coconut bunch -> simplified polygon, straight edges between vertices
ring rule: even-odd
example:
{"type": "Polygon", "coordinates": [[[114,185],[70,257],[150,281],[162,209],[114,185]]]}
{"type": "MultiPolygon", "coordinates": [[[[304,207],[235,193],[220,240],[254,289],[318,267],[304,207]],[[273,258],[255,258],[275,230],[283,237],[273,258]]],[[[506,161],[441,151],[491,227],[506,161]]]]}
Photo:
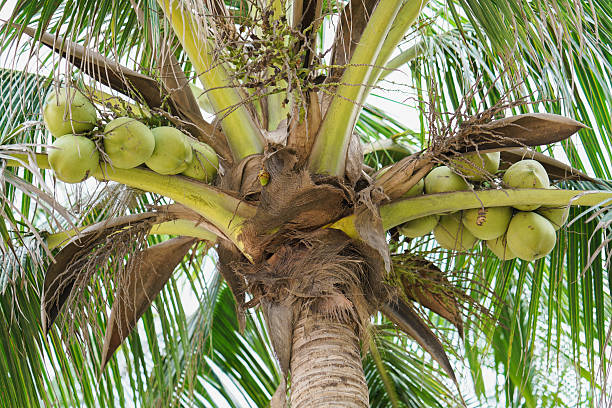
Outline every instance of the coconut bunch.
{"type": "MultiPolygon", "coordinates": [[[[211,181],[217,173],[218,159],[214,150],[206,144],[192,139],[178,129],[168,126],[162,126],[151,129],[143,123],[131,117],[117,117],[104,126],[102,133],[103,156],[114,169],[129,169],[144,165],[159,174],[168,175],[181,174],[198,180],[211,181]]],[[[71,88],[62,88],[51,93],[43,107],[43,117],[46,127],[55,139],[48,155],[49,163],[58,179],[67,183],[79,183],[86,179],[98,169],[101,155],[93,138],[98,134],[93,130],[98,124],[97,112],[95,107],[82,92],[71,88]]]]}
{"type": "MultiPolygon", "coordinates": [[[[424,236],[431,233],[442,248],[449,250],[468,251],[480,240],[485,241],[488,248],[501,260],[519,259],[531,261],[544,257],[552,251],[556,242],[556,232],[567,220],[569,213],[569,207],[549,207],[534,205],[516,205],[512,207],[502,207],[476,208],[448,214],[430,215],[407,222],[398,227],[399,232],[406,237],[413,238],[424,236]]],[[[484,173],[493,176],[499,171],[500,152],[480,154],[471,154],[451,161],[449,166],[440,166],[430,171],[428,175],[403,196],[412,197],[420,195],[469,190],[473,188],[468,182],[478,183],[485,181],[484,173]]],[[[538,161],[529,159],[516,162],[506,170],[501,181],[506,188],[532,188],[547,189],[552,188],[546,170],[538,161]]]]}

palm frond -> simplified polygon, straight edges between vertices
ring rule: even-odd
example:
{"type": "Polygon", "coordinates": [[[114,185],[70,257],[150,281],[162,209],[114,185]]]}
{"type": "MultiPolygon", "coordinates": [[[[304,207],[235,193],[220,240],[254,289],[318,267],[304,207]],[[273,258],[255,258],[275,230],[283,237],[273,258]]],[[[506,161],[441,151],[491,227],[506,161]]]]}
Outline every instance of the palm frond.
{"type": "Polygon", "coordinates": [[[392,406],[409,407],[442,407],[461,406],[460,402],[446,386],[446,385],[437,379],[443,376],[442,372],[432,366],[424,360],[420,350],[416,351],[411,340],[403,336],[399,336],[384,324],[376,327],[372,334],[378,353],[371,353],[364,359],[364,368],[370,392],[371,407],[383,408],[392,406]],[[396,393],[398,405],[392,404],[391,395],[386,388],[385,377],[389,380],[396,393]],[[380,356],[380,364],[376,364],[375,355],[380,356]]]}
{"type": "MultiPolygon", "coordinates": [[[[106,301],[112,302],[113,287],[104,288],[102,284],[92,283],[92,298],[96,296],[94,311],[87,319],[96,321],[100,326],[92,325],[90,330],[81,331],[81,337],[73,337],[57,328],[53,328],[47,338],[39,321],[42,278],[41,271],[26,257],[22,259],[25,277],[14,282],[3,281],[0,293],[0,315],[3,333],[0,345],[0,364],[3,368],[0,383],[5,384],[7,392],[0,397],[3,406],[61,406],[68,407],[83,404],[90,407],[103,406],[125,406],[126,400],[132,400],[135,405],[142,405],[147,399],[148,392],[156,386],[159,392],[151,395],[162,401],[177,401],[195,389],[196,384],[183,382],[178,389],[166,382],[157,385],[156,378],[162,378],[160,368],[167,364],[176,367],[182,366],[186,372],[198,372],[198,364],[204,364],[204,357],[185,347],[188,333],[197,338],[202,346],[208,338],[201,325],[210,323],[210,317],[198,326],[187,317],[193,306],[183,302],[190,297],[204,300],[198,306],[205,317],[213,311],[215,285],[209,286],[197,270],[211,268],[199,260],[207,258],[200,252],[190,264],[185,263],[155,300],[153,308],[145,312],[135,332],[131,334],[116,357],[110,360],[105,371],[100,371],[99,359],[102,352],[103,331],[107,320],[106,301]],[[15,380],[16,373],[20,373],[20,380],[15,380]],[[214,297],[205,302],[211,292],[214,297]]],[[[183,371],[177,381],[187,381],[183,371]]]]}
{"type": "MultiPolygon", "coordinates": [[[[420,37],[425,49],[423,55],[411,61],[408,70],[413,79],[413,87],[433,97],[429,101],[429,111],[435,109],[445,117],[459,107],[464,95],[471,93],[472,87],[476,87],[476,98],[467,109],[475,112],[483,108],[478,105],[491,106],[505,95],[503,89],[512,89],[511,98],[516,99],[527,97],[536,103],[514,109],[513,114],[529,110],[562,114],[576,119],[590,128],[580,132],[577,138],[562,142],[561,158],[568,161],[572,166],[601,178],[610,178],[610,105],[612,86],[608,80],[612,73],[612,49],[606,40],[610,37],[609,5],[598,2],[592,3],[593,8],[584,9],[585,19],[581,25],[568,20],[567,10],[561,9],[561,21],[558,27],[551,23],[549,12],[530,11],[517,23],[519,27],[533,20],[533,27],[543,27],[542,32],[524,37],[519,33],[504,49],[500,44],[507,42],[511,32],[498,22],[508,18],[507,13],[536,5],[507,3],[509,8],[494,12],[504,13],[505,17],[495,16],[501,20],[482,21],[472,17],[469,23],[462,14],[452,14],[453,6],[446,8],[440,3],[430,2],[431,13],[438,17],[410,38],[420,37]]],[[[472,13],[484,15],[488,3],[465,2],[472,7],[464,11],[469,17],[472,13]]],[[[561,150],[548,148],[547,154],[555,157],[561,150]]],[[[428,112],[422,111],[421,120],[427,122],[428,112]]]]}
{"type": "MultiPolygon", "coordinates": [[[[537,394],[555,392],[560,406],[575,406],[584,398],[593,402],[602,395],[594,375],[580,379],[580,370],[592,373],[609,371],[606,336],[611,309],[610,280],[603,271],[608,270],[609,260],[605,256],[610,252],[608,213],[591,212],[576,208],[571,211],[570,219],[577,220],[559,231],[557,246],[550,256],[533,264],[517,261],[500,262],[488,256],[474,266],[482,271],[475,276],[480,287],[493,287],[491,302],[479,295],[474,299],[490,308],[494,316],[500,317],[499,325],[484,328],[484,338],[479,336],[473,321],[467,325],[474,336],[467,344],[481,343],[480,351],[471,348],[469,361],[475,375],[480,371],[478,360],[488,361],[486,344],[491,344],[496,361],[505,364],[501,372],[508,376],[505,390],[508,403],[516,404],[524,397],[529,407],[542,398],[537,394]],[[552,389],[557,382],[575,382],[578,387],[574,395],[560,395],[552,389]],[[536,361],[535,357],[544,355],[546,359],[536,361]],[[556,372],[551,383],[547,378],[556,372]],[[586,366],[576,371],[571,367],[586,366]],[[508,395],[514,395],[514,403],[508,395]]],[[[568,181],[564,188],[597,187],[602,188],[602,184],[568,181]]],[[[552,406],[556,400],[548,400],[552,406]]],[[[472,295],[481,293],[475,290],[472,295]]]]}

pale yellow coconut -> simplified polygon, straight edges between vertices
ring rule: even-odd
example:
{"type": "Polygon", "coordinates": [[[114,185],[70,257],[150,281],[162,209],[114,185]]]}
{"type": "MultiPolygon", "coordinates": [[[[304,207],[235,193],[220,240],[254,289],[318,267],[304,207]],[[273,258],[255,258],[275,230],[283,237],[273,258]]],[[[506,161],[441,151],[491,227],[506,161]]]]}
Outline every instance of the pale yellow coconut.
{"type": "Polygon", "coordinates": [[[461,219],[461,213],[455,213],[453,214],[441,216],[437,226],[433,229],[434,237],[441,247],[449,250],[466,251],[472,248],[477,241],[477,238],[463,226],[461,219]]]}
{"type": "Polygon", "coordinates": [[[58,179],[67,183],[77,183],[87,179],[92,172],[99,166],[99,154],[93,141],[83,136],[73,135],[70,134],[56,139],[48,153],[48,160],[51,167],[58,179]]]}
{"type": "Polygon", "coordinates": [[[215,152],[211,147],[204,143],[190,139],[190,143],[193,149],[193,158],[186,170],[182,172],[183,175],[208,182],[212,181],[217,172],[218,166],[218,158],[215,152]]]}
{"type": "Polygon", "coordinates": [[[514,254],[521,259],[528,261],[532,261],[543,257],[550,253],[554,247],[556,242],[556,235],[555,230],[551,223],[544,217],[534,212],[519,212],[513,216],[508,228],[507,235],[507,241],[508,245],[514,254]]]}
{"type": "Polygon", "coordinates": [[[61,88],[56,92],[52,92],[48,97],[43,107],[43,120],[48,130],[53,136],[58,137],[69,134],[75,134],[87,132],[93,129],[97,120],[97,114],[94,105],[79,90],[72,88],[61,88]]]}
{"type": "Polygon", "coordinates": [[[463,155],[452,160],[452,166],[458,173],[473,181],[484,181],[489,176],[494,174],[498,171],[500,162],[500,152],[492,152],[490,153],[474,153],[463,155]]]}
{"type": "Polygon", "coordinates": [[[438,223],[439,219],[439,215],[431,215],[419,218],[409,221],[399,226],[398,229],[399,232],[406,237],[411,238],[421,237],[430,233],[438,223]]]}
{"type": "MultiPolygon", "coordinates": [[[[548,189],[550,186],[548,175],[543,166],[538,162],[534,160],[522,160],[515,163],[506,170],[503,179],[504,184],[512,188],[527,188],[548,189]]],[[[523,211],[531,211],[537,209],[541,205],[515,205],[514,208],[523,211]]]]}
{"type": "Polygon", "coordinates": [[[455,191],[462,191],[470,189],[467,183],[461,176],[456,174],[447,166],[441,166],[434,169],[425,177],[424,185],[426,194],[430,194],[455,191]]]}
{"type": "Polygon", "coordinates": [[[488,208],[480,208],[464,210],[462,220],[464,225],[473,235],[482,240],[490,240],[499,237],[505,233],[512,216],[512,207],[490,207],[488,208]]]}
{"type": "Polygon", "coordinates": [[[142,123],[132,118],[124,117],[120,117],[108,123],[105,128],[104,135],[104,149],[110,160],[112,166],[121,169],[128,169],[133,168],[142,164],[151,157],[155,148],[155,137],[149,128],[142,123]]]}
{"type": "Polygon", "coordinates": [[[150,169],[160,174],[167,175],[172,175],[180,173],[186,170],[192,162],[193,156],[193,149],[186,135],[179,130],[175,128],[167,126],[162,126],[151,130],[155,138],[155,147],[152,155],[144,162],[150,169]]]}
{"type": "Polygon", "coordinates": [[[501,260],[509,260],[513,259],[517,257],[507,244],[507,239],[505,234],[500,237],[495,239],[487,240],[486,243],[487,247],[501,260]]]}

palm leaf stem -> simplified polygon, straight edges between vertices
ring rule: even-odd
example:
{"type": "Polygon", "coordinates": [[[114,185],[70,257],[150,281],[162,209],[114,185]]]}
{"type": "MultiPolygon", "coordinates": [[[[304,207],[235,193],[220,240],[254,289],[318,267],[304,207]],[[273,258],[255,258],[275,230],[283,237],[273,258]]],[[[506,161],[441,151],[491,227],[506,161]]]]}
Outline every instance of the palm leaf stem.
{"type": "Polygon", "coordinates": [[[211,242],[215,242],[217,238],[217,235],[205,228],[198,225],[198,221],[179,219],[175,220],[169,221],[154,225],[151,229],[150,234],[156,234],[180,236],[184,236],[197,238],[211,242]]]}
{"type": "Polygon", "coordinates": [[[336,175],[340,177],[344,175],[347,150],[354,125],[361,107],[360,102],[367,88],[373,65],[377,60],[381,47],[402,4],[402,0],[381,0],[371,17],[356,48],[349,65],[343,73],[339,86],[322,123],[311,153],[309,166],[313,173],[336,175]]]}
{"type": "MultiPolygon", "coordinates": [[[[181,219],[162,222],[152,226],[149,234],[169,235],[191,237],[212,242],[216,241],[217,235],[205,228],[199,225],[198,221],[181,219]]],[[[75,229],[70,229],[50,234],[45,237],[48,249],[52,250],[64,244],[71,238],[77,235],[81,231],[89,226],[82,226],[75,229]]]]}
{"type": "Polygon", "coordinates": [[[222,65],[217,64],[213,55],[213,45],[207,38],[203,28],[198,28],[198,23],[194,16],[176,0],[158,0],[191,62],[195,68],[199,78],[206,90],[210,101],[216,113],[223,116],[221,124],[234,158],[238,160],[250,155],[263,152],[264,140],[253,119],[245,106],[245,102],[235,88],[222,65]]]}
{"type": "MultiPolygon", "coordinates": [[[[194,210],[218,229],[220,234],[231,240],[241,251],[245,249],[239,238],[242,223],[246,217],[254,215],[255,208],[212,187],[203,183],[180,176],[169,176],[161,175],[149,170],[137,168],[127,170],[123,169],[112,169],[109,165],[104,168],[100,167],[90,175],[101,181],[115,181],[125,185],[165,196],[194,210]]],[[[50,169],[46,154],[36,154],[36,161],[39,168],[50,169]]],[[[22,157],[14,156],[17,160],[6,161],[8,166],[21,166],[22,162],[18,159],[27,160],[25,153],[22,157]]],[[[250,255],[245,254],[250,260],[250,255]]]]}
{"type": "Polygon", "coordinates": [[[383,67],[392,69],[393,67],[385,66],[393,52],[404,37],[408,30],[416,20],[425,6],[428,0],[409,0],[404,3],[383,43],[371,75],[368,81],[369,85],[373,86],[385,72],[391,72],[387,69],[383,70],[383,67]]]}
{"type": "MultiPolygon", "coordinates": [[[[380,207],[380,215],[382,220],[383,228],[387,230],[408,221],[430,215],[454,212],[473,208],[539,204],[549,206],[579,205],[584,206],[607,206],[612,205],[612,192],[576,190],[522,189],[506,189],[502,190],[466,191],[431,194],[399,200],[380,207]]],[[[340,229],[353,238],[358,238],[359,236],[355,227],[355,216],[351,215],[341,219],[330,225],[331,228],[340,229]]]]}

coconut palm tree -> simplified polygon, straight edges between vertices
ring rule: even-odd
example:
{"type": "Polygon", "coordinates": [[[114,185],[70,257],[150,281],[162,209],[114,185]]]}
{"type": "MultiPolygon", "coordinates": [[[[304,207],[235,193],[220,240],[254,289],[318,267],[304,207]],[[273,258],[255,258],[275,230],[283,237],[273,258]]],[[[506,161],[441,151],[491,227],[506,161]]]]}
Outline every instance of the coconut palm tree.
{"type": "MultiPolygon", "coordinates": [[[[497,400],[505,406],[569,406],[610,403],[606,388],[610,306],[609,247],[611,182],[612,9],[608,1],[573,2],[372,0],[324,1],[107,0],[74,2],[30,0],[2,5],[8,16],[3,28],[2,112],[0,153],[2,177],[0,300],[0,401],[2,406],[216,406],[223,401],[230,406],[352,407],[476,405],[497,400]],[[485,244],[465,245],[461,221],[447,245],[439,233],[407,238],[407,222],[477,209],[571,205],[570,222],[556,232],[553,251],[534,260],[500,260],[485,244]],[[158,173],[143,165],[125,169],[111,158],[108,123],[121,116],[155,127],[170,126],[184,132],[192,164],[206,169],[203,176],[158,173]],[[60,92],[86,97],[96,111],[96,119],[85,131],[75,129],[76,102],[63,110],[61,119],[94,143],[100,160],[79,183],[67,184],[52,156],[54,139],[43,125],[43,108],[60,92]],[[499,153],[502,170],[524,159],[536,160],[557,188],[515,188],[481,160],[499,153]],[[464,186],[453,191],[414,193],[426,175],[439,165],[448,165],[464,186]],[[414,119],[405,124],[375,105],[377,94],[394,100],[414,119]],[[199,155],[193,146],[215,153],[199,155]]],[[[512,239],[522,248],[526,236],[516,233],[512,239]]]]}

